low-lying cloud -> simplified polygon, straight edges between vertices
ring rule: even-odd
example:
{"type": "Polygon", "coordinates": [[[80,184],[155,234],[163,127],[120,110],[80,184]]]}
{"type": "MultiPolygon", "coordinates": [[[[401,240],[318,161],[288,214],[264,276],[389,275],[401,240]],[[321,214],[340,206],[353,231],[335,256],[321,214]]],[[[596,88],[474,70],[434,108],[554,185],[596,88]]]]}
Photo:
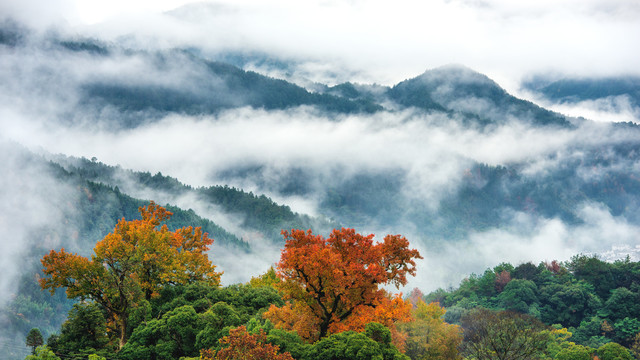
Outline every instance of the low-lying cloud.
{"type": "Polygon", "coordinates": [[[628,95],[621,95],[619,96],[612,96],[591,100],[587,100],[576,102],[571,102],[553,103],[547,100],[540,100],[540,103],[553,110],[570,116],[579,117],[583,117],[594,121],[605,122],[628,122],[640,124],[640,110],[630,99],[628,95]]]}
{"type": "Polygon", "coordinates": [[[34,161],[26,150],[9,141],[0,138],[0,163],[3,169],[3,174],[0,178],[0,274],[0,307],[15,294],[17,286],[16,280],[21,276],[23,271],[33,265],[32,258],[43,255],[36,252],[59,247],[63,242],[70,251],[79,251],[74,240],[66,237],[74,230],[66,228],[66,220],[75,213],[76,193],[72,187],[59,181],[51,172],[44,161],[34,161]]]}
{"type": "Polygon", "coordinates": [[[503,262],[508,262],[515,266],[528,262],[538,263],[553,260],[566,261],[575,255],[583,254],[590,255],[594,254],[602,256],[609,260],[620,260],[630,253],[632,261],[640,261],[636,247],[640,226],[628,222],[622,217],[612,216],[610,212],[599,203],[582,203],[578,209],[577,214],[583,223],[578,225],[570,225],[557,218],[545,219],[522,213],[512,213],[509,220],[502,228],[472,233],[465,241],[440,244],[432,249],[428,247],[421,249],[421,253],[425,259],[419,264],[419,273],[426,275],[416,277],[409,286],[418,286],[424,291],[431,291],[439,288],[457,287],[461,279],[472,273],[481,274],[485,269],[492,268],[503,262]]]}

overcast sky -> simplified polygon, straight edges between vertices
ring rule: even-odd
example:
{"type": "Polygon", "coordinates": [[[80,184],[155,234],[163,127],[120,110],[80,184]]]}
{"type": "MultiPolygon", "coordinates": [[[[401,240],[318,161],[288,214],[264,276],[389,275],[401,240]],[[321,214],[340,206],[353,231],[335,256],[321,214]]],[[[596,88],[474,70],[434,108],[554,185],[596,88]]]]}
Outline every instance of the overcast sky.
{"type": "Polygon", "coordinates": [[[5,1],[0,7],[1,13],[10,14],[37,27],[46,28],[52,24],[66,27],[69,31],[111,38],[138,33],[148,43],[162,46],[197,45],[213,50],[222,48],[257,49],[295,58],[310,58],[328,66],[347,69],[346,80],[392,84],[421,73],[427,69],[451,63],[463,64],[489,76],[512,92],[517,90],[517,83],[522,77],[539,72],[560,72],[581,75],[639,74],[640,1],[630,0],[399,0],[395,1],[373,0],[312,0],[308,1],[278,0],[274,1],[230,0],[195,2],[184,0],[131,1],[119,0],[53,0],[45,2],[34,0],[5,1]]]}

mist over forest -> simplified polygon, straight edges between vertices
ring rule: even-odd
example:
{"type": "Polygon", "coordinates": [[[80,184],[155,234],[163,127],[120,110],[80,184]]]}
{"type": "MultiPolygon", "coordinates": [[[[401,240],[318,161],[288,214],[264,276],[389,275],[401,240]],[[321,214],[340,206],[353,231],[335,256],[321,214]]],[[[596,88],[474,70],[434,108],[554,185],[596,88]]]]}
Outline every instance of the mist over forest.
{"type": "MultiPolygon", "coordinates": [[[[203,47],[176,39],[146,43],[134,37],[75,33],[56,28],[41,29],[8,17],[0,22],[0,160],[4,175],[0,179],[0,323],[37,325],[53,334],[73,304],[58,290],[56,315],[39,324],[37,319],[18,319],[17,302],[44,309],[49,293],[26,300],[41,273],[39,260],[48,250],[63,248],[86,256],[120,218],[138,218],[138,208],[153,200],[175,213],[168,227],[201,226],[215,240],[208,256],[223,274],[222,285],[241,284],[266,271],[279,260],[284,241],[280,230],[303,229],[326,235],[334,228],[347,227],[380,240],[387,234],[402,234],[425,258],[417,262],[417,274],[404,289],[420,288],[424,293],[457,285],[462,279],[501,262],[519,263],[568,260],[576,254],[594,254],[611,261],[626,257],[640,262],[640,81],[637,76],[593,77],[536,73],[519,83],[517,97],[493,79],[463,64],[442,64],[400,81],[372,80],[357,69],[326,66],[327,62],[261,48],[203,47]]],[[[181,20],[195,15],[188,5],[169,14],[181,20]]],[[[20,338],[23,328],[4,331],[3,338],[20,338]]]]}

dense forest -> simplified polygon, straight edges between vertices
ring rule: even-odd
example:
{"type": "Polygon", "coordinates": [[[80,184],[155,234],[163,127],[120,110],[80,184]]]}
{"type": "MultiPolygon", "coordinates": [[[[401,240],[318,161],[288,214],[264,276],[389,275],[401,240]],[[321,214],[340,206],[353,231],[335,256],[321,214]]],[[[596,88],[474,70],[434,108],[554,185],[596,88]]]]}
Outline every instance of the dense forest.
{"type": "MultiPolygon", "coordinates": [[[[14,160],[26,168],[34,167],[41,178],[51,177],[57,184],[64,184],[63,201],[53,200],[50,211],[60,215],[60,223],[45,223],[39,226],[32,226],[29,232],[24,235],[30,246],[26,248],[20,262],[20,271],[14,279],[9,278],[15,285],[0,308],[0,346],[12,359],[22,353],[21,345],[23,334],[36,327],[46,336],[57,331],[75,302],[66,298],[64,291],[59,290],[52,296],[40,290],[35,281],[42,276],[40,258],[55,244],[61,244],[66,250],[88,256],[96,241],[110,232],[117,221],[124,218],[131,220],[141,218],[138,209],[149,201],[127,195],[116,185],[111,185],[101,181],[100,173],[124,170],[85,159],[66,159],[87,163],[82,169],[62,162],[50,161],[14,143],[2,142],[0,146],[5,154],[13,154],[14,160]]],[[[298,227],[313,228],[314,219],[291,212],[287,206],[278,205],[268,198],[225,186],[215,186],[196,190],[198,196],[230,213],[245,214],[241,226],[255,236],[264,237],[270,244],[282,243],[279,229],[298,227]]],[[[248,255],[254,251],[248,242],[224,229],[210,219],[200,216],[192,209],[185,210],[168,204],[166,208],[174,214],[166,222],[168,229],[173,230],[188,226],[199,227],[215,240],[215,252],[227,251],[241,256],[248,255]]],[[[195,190],[161,174],[132,173],[134,177],[147,186],[169,189],[176,192],[195,190]]],[[[56,187],[50,187],[46,189],[50,194],[62,191],[56,187]]],[[[41,192],[44,186],[29,191],[41,192]]],[[[29,175],[18,173],[20,177],[29,175]]]]}
{"type": "Polygon", "coordinates": [[[120,220],[112,231],[96,244],[92,258],[53,249],[41,259],[44,275],[30,283],[59,296],[63,288],[70,299],[81,300],[72,306],[62,327],[49,335],[45,341],[39,329],[31,328],[25,342],[34,349],[27,359],[429,359],[626,359],[638,358],[640,350],[640,263],[624,259],[609,264],[596,256],[576,255],[570,261],[517,264],[501,263],[480,275],[472,274],[455,288],[423,294],[417,287],[405,296],[385,290],[384,284],[399,288],[416,275],[415,260],[422,258],[401,235],[387,235],[381,242],[344,228],[335,230],[327,237],[300,230],[283,231],[285,245],[278,265],[242,284],[220,286],[220,275],[205,253],[212,242],[200,229],[189,226],[170,230],[164,223],[174,214],[153,202],[140,208],[139,220],[120,220]]]}

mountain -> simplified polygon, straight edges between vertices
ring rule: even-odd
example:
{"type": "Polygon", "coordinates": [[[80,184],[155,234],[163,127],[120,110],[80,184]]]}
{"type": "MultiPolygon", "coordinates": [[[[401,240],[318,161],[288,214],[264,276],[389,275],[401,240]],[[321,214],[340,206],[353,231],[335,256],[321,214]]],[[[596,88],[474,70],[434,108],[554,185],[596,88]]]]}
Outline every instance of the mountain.
{"type": "MultiPolygon", "coordinates": [[[[174,214],[166,223],[170,230],[186,226],[199,226],[214,239],[213,257],[229,254],[249,257],[259,251],[239,235],[252,234],[252,243],[256,245],[256,238],[264,238],[268,246],[279,248],[282,241],[281,229],[294,228],[315,228],[319,224],[326,228],[339,226],[294,213],[286,206],[277,204],[263,195],[259,196],[226,186],[214,186],[202,188],[192,188],[171,177],[127,170],[82,158],[73,158],[60,155],[38,155],[19,145],[11,142],[0,142],[4,165],[9,158],[24,169],[37,169],[38,176],[44,179],[49,178],[57,184],[55,188],[36,188],[37,194],[20,194],[20,200],[27,202],[42,202],[45,196],[57,199],[56,193],[61,192],[65,202],[49,204],[62,214],[62,223],[46,223],[41,226],[14,224],[14,231],[22,235],[19,240],[26,246],[21,256],[20,271],[16,279],[10,279],[16,286],[8,298],[3,297],[0,306],[0,339],[8,340],[17,337],[19,342],[23,341],[23,335],[14,335],[28,332],[32,327],[37,327],[46,335],[58,330],[73,302],[67,300],[63,291],[57,291],[53,297],[41,291],[37,283],[40,272],[40,258],[50,250],[64,247],[67,251],[88,255],[98,241],[111,231],[119,219],[135,219],[140,217],[138,208],[147,204],[149,200],[129,196],[123,190],[140,193],[142,188],[157,201],[187,197],[192,204],[203,204],[219,208],[218,214],[230,214],[243,219],[238,226],[244,230],[242,234],[234,235],[209,219],[201,216],[192,209],[183,209],[169,203],[166,208],[174,214]]],[[[229,263],[223,258],[218,258],[216,264],[223,266],[229,263]]],[[[9,194],[3,194],[3,198],[8,201],[9,194]]],[[[19,209],[25,206],[15,203],[19,209]]],[[[33,221],[22,219],[28,224],[33,221]]],[[[8,343],[2,342],[0,347],[8,343]]]]}
{"type": "Polygon", "coordinates": [[[626,96],[634,107],[640,107],[640,77],[634,76],[609,77],[595,78],[565,78],[557,80],[550,80],[543,76],[535,76],[530,79],[523,82],[522,87],[527,90],[536,92],[543,96],[547,99],[557,103],[575,103],[588,100],[595,100],[609,97],[626,96]]]}
{"type": "Polygon", "coordinates": [[[524,121],[537,126],[550,125],[565,127],[571,126],[570,122],[563,116],[544,109],[530,102],[516,98],[508,93],[488,77],[463,66],[455,65],[450,65],[428,71],[417,77],[401,82],[389,90],[388,94],[391,99],[404,106],[411,106],[430,111],[441,111],[463,116],[468,124],[490,125],[501,124],[511,121],[524,121]]]}
{"type": "Polygon", "coordinates": [[[600,121],[606,120],[611,121],[633,123],[637,124],[640,117],[640,78],[636,75],[600,77],[568,77],[537,75],[523,81],[521,85],[522,89],[538,98],[541,103],[563,112],[600,121]]]}
{"type": "MultiPolygon", "coordinates": [[[[291,82],[266,76],[235,66],[251,62],[269,63],[264,53],[254,52],[213,54],[194,48],[157,50],[137,48],[129,43],[54,34],[38,36],[9,21],[2,25],[3,54],[25,80],[4,83],[1,90],[2,102],[13,106],[16,95],[26,99],[26,112],[42,105],[48,128],[81,129],[90,134],[108,133],[113,139],[171,125],[177,128],[198,122],[203,137],[212,136],[239,116],[248,123],[225,148],[216,149],[214,164],[200,170],[211,184],[192,189],[181,182],[180,175],[167,176],[119,169],[92,161],[58,159],[66,170],[131,195],[160,196],[169,201],[189,198],[240,216],[233,226],[257,231],[271,239],[278,239],[279,225],[313,227],[315,220],[296,214],[284,204],[275,206],[263,193],[285,200],[302,200],[328,224],[399,228],[407,224],[419,234],[433,238],[464,237],[471,233],[503,226],[516,213],[580,224],[579,207],[587,203],[602,204],[612,215],[636,222],[638,169],[631,165],[638,157],[637,125],[596,125],[583,119],[568,118],[510,94],[488,77],[458,64],[439,67],[392,86],[346,83],[331,86],[318,84],[313,92],[291,82]],[[350,151],[350,143],[330,144],[316,155],[302,144],[283,149],[279,159],[268,158],[270,141],[243,158],[234,158],[256,138],[269,138],[268,132],[278,126],[283,135],[272,143],[288,142],[287,130],[309,126],[310,131],[302,130],[297,136],[315,137],[315,132],[346,128],[355,123],[367,132],[361,138],[380,135],[379,141],[401,134],[379,158],[411,143],[407,154],[380,163],[365,156],[342,157],[341,148],[350,151]],[[530,136],[534,139],[512,153],[506,146],[517,147],[530,136]],[[491,150],[471,151],[473,146],[487,146],[491,150]],[[265,134],[244,135],[260,127],[265,134]],[[23,55],[37,60],[21,61],[23,55]],[[234,61],[234,65],[219,60],[234,61]]],[[[630,93],[634,82],[608,82],[630,93]]],[[[537,83],[536,88],[552,92],[553,85],[537,83]]],[[[273,67],[286,68],[288,64],[273,59],[273,67]]],[[[193,153],[186,156],[185,161],[199,156],[193,153]]],[[[577,82],[572,88],[589,88],[577,82]]],[[[375,147],[373,140],[364,149],[375,147]]]]}
{"type": "MultiPolygon", "coordinates": [[[[143,57],[163,71],[165,66],[176,61],[198,70],[201,76],[187,78],[180,82],[165,84],[132,85],[127,82],[110,79],[88,82],[82,85],[83,101],[99,107],[112,106],[124,112],[134,113],[143,111],[160,114],[169,112],[193,115],[204,114],[215,114],[225,109],[248,106],[267,110],[284,109],[305,105],[314,106],[324,111],[343,113],[373,113],[383,108],[371,101],[346,99],[326,94],[312,93],[301,87],[283,80],[271,78],[251,71],[246,71],[227,63],[206,60],[184,51],[177,50],[169,53],[143,53],[137,55],[143,57]]],[[[99,50],[90,43],[76,43],[74,50],[78,48],[94,53],[99,50]]],[[[125,124],[132,127],[136,124],[125,124]]]]}
{"type": "MultiPolygon", "coordinates": [[[[199,187],[195,188],[181,183],[178,179],[158,173],[154,175],[149,173],[123,169],[119,166],[110,166],[106,164],[84,158],[76,158],[64,156],[52,156],[53,161],[66,170],[88,181],[106,185],[131,194],[148,194],[155,199],[164,199],[169,203],[179,202],[181,198],[187,198],[192,204],[203,204],[207,207],[216,207],[221,214],[232,214],[242,219],[236,226],[244,231],[256,232],[276,245],[282,241],[281,230],[295,228],[329,229],[339,225],[303,214],[294,213],[289,206],[278,204],[264,195],[258,195],[225,185],[199,187]]],[[[232,244],[248,250],[251,248],[248,243],[235,240],[232,244]]],[[[227,243],[226,236],[221,236],[222,241],[227,243]]]]}

